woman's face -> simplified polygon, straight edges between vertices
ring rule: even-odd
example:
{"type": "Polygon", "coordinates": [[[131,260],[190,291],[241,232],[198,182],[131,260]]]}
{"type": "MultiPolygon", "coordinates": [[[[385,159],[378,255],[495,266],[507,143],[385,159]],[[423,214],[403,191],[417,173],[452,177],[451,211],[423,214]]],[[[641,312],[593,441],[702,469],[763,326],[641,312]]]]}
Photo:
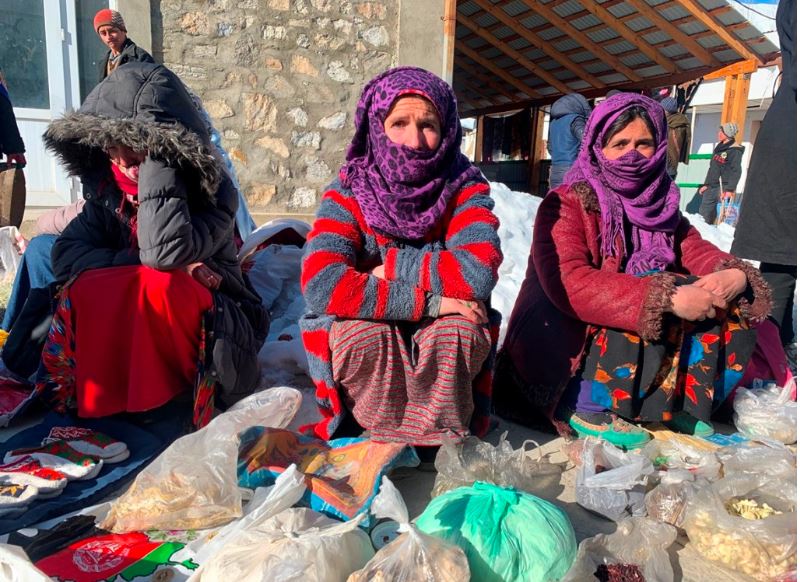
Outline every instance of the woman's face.
{"type": "Polygon", "coordinates": [[[441,140],[441,123],[437,112],[432,103],[423,97],[414,95],[401,97],[394,102],[384,122],[384,129],[387,136],[392,142],[421,150],[436,150],[441,140]]]}
{"type": "Polygon", "coordinates": [[[146,157],[146,153],[142,152],[137,152],[126,146],[120,144],[116,144],[108,147],[106,151],[112,163],[116,166],[130,179],[138,183],[139,171],[139,167],[146,157]]]}
{"type": "Polygon", "coordinates": [[[650,158],[655,154],[655,145],[654,138],[644,121],[640,118],[636,118],[611,138],[605,147],[602,148],[602,152],[605,158],[609,160],[616,160],[630,151],[635,149],[645,157],[650,158]]]}

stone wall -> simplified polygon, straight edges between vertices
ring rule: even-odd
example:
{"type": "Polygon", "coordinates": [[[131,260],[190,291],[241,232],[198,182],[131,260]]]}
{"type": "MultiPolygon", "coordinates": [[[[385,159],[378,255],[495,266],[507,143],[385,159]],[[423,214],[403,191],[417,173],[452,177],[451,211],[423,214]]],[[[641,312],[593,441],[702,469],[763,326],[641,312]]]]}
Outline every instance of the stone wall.
{"type": "Polygon", "coordinates": [[[235,164],[243,190],[254,214],[313,213],[324,186],[335,177],[353,133],[353,112],[362,87],[372,76],[396,64],[398,7],[397,1],[303,0],[151,0],[154,55],[181,76],[184,81],[201,96],[235,164]]]}

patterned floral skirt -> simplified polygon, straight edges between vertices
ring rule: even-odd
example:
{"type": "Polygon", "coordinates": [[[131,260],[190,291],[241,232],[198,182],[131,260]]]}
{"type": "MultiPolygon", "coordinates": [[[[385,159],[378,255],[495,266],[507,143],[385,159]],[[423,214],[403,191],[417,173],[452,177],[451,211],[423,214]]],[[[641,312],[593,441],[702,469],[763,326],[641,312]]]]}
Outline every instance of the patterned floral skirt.
{"type": "Polygon", "coordinates": [[[582,379],[591,383],[591,401],[626,419],[644,421],[670,421],[674,412],[685,411],[700,420],[708,421],[712,412],[724,402],[742,377],[756,343],[756,333],[742,317],[738,306],[732,305],[724,318],[708,319],[701,322],[688,322],[668,315],[660,342],[649,342],[634,334],[605,328],[595,328],[584,364],[582,379]]]}

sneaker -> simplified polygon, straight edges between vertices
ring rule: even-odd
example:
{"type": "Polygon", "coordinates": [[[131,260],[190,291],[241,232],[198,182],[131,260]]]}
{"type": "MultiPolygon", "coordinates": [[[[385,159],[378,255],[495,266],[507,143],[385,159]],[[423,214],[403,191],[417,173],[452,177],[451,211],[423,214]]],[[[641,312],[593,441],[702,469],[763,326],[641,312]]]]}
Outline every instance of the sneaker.
{"type": "Polygon", "coordinates": [[[640,448],[650,440],[650,436],[645,430],[607,412],[601,413],[594,413],[576,412],[569,418],[569,425],[582,437],[590,436],[603,439],[616,446],[625,449],[633,449],[640,448]]]}
{"type": "Polygon", "coordinates": [[[683,410],[674,414],[672,420],[663,423],[666,427],[673,431],[701,438],[712,436],[716,430],[709,424],[696,418],[683,410]]]}

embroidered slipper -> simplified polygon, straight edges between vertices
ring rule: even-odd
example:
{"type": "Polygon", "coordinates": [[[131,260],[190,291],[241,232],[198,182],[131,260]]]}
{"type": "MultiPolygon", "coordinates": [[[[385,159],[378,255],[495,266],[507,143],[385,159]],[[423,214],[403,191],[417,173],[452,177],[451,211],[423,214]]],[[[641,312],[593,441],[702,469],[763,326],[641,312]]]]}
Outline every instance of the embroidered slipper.
{"type": "Polygon", "coordinates": [[[4,510],[23,507],[27,506],[32,500],[38,496],[38,489],[30,485],[15,484],[0,484],[0,509],[4,510]]]}
{"type": "Polygon", "coordinates": [[[14,462],[0,466],[0,484],[10,483],[35,486],[39,491],[40,497],[59,494],[67,484],[68,480],[65,474],[52,468],[45,467],[37,460],[30,456],[25,456],[14,462]]]}
{"type": "Polygon", "coordinates": [[[680,411],[673,414],[672,420],[664,421],[663,424],[673,431],[697,437],[704,438],[711,436],[715,433],[715,429],[709,424],[694,417],[686,411],[680,411]]]}
{"type": "Polygon", "coordinates": [[[627,450],[639,448],[650,440],[650,436],[645,430],[609,413],[586,413],[576,412],[569,418],[569,425],[582,437],[590,436],[603,439],[616,446],[627,450]]]}
{"type": "Polygon", "coordinates": [[[26,456],[30,456],[37,460],[44,466],[61,472],[70,480],[79,480],[90,479],[96,476],[102,468],[103,460],[84,455],[73,449],[66,441],[57,441],[43,446],[19,449],[7,452],[4,459],[5,464],[17,461],[26,456]]]}
{"type": "Polygon", "coordinates": [[[102,459],[108,462],[119,462],[110,460],[125,453],[119,460],[124,460],[129,454],[126,444],[107,435],[90,429],[71,426],[58,426],[52,428],[46,438],[42,442],[43,446],[59,440],[67,441],[70,447],[82,454],[102,459]]]}

